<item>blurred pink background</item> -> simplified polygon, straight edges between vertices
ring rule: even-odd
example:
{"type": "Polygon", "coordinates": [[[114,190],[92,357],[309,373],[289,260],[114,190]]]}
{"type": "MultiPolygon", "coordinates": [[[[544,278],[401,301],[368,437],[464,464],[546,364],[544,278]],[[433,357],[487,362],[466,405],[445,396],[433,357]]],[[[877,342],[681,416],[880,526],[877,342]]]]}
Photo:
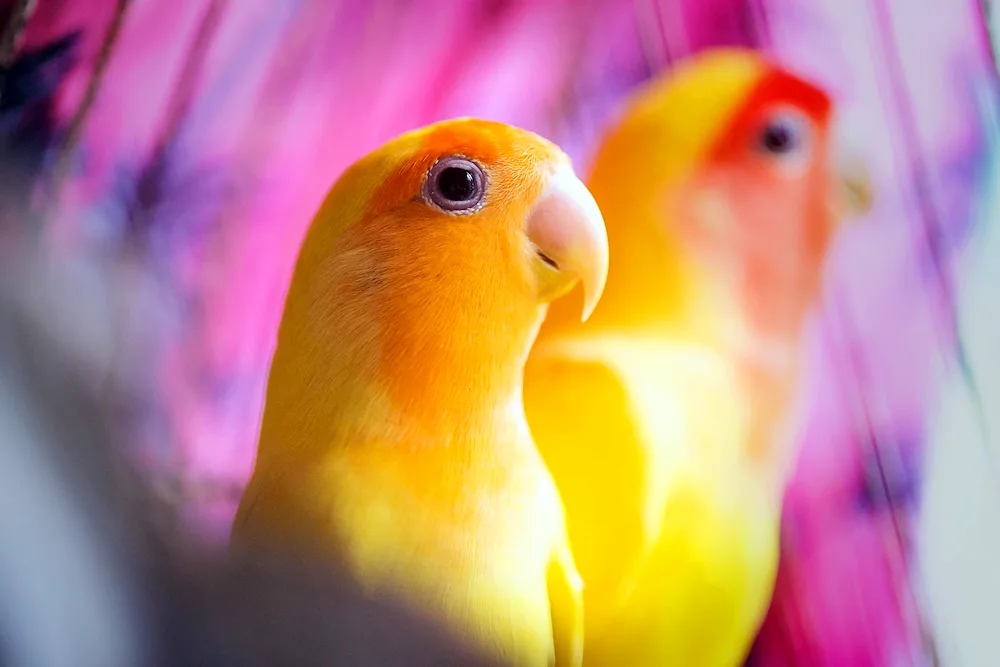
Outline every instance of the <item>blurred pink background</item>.
{"type": "Polygon", "coordinates": [[[53,88],[52,99],[2,100],[0,130],[15,138],[3,146],[35,166],[35,178],[18,186],[1,211],[4,223],[38,207],[39,193],[57,189],[60,205],[43,220],[54,247],[68,256],[82,250],[103,257],[130,291],[115,312],[126,332],[119,351],[130,363],[134,401],[118,407],[142,447],[136,454],[186,502],[193,526],[209,537],[224,539],[238,493],[251,469],[264,383],[284,293],[299,241],[321,198],[346,164],[403,130],[447,117],[474,115],[522,125],[563,144],[584,173],[595,142],[630,89],[678,58],[716,44],[744,44],[766,50],[792,69],[828,87],[838,100],[843,135],[861,149],[876,180],[876,205],[868,219],[844,235],[831,262],[826,300],[809,333],[810,367],[800,435],[802,454],[787,495],[781,570],[774,604],[750,662],[758,667],[867,667],[923,664],[928,648],[911,575],[912,527],[918,519],[924,423],[949,358],[957,351],[952,322],[953,282],[987,155],[981,131],[984,93],[992,114],[995,72],[980,3],[969,0],[576,0],[494,1],[148,0],[40,0],[25,34],[22,58],[75,31],[79,38],[48,64],[33,69],[30,89],[53,88]],[[121,21],[90,105],[76,121],[115,16],[121,21]]]}

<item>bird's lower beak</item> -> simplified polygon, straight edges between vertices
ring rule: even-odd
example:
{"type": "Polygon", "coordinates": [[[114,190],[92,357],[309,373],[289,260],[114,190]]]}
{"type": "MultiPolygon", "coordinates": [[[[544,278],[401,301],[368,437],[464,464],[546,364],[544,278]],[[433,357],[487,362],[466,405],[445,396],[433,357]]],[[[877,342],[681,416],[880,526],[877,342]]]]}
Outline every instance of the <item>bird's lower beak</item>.
{"type": "Polygon", "coordinates": [[[603,217],[591,193],[575,174],[571,167],[567,165],[558,168],[529,214],[525,228],[526,235],[534,246],[541,296],[544,301],[551,301],[569,292],[579,280],[582,284],[584,295],[583,321],[587,320],[599,302],[606,282],[609,260],[608,240],[603,217]]]}

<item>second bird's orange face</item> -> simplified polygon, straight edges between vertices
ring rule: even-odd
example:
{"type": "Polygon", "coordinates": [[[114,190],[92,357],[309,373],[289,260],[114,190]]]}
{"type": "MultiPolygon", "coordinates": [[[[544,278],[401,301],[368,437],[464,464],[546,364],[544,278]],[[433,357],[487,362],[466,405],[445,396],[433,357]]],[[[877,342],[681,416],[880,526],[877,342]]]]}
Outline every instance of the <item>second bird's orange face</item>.
{"type": "Polygon", "coordinates": [[[794,329],[816,297],[826,256],[836,228],[831,202],[837,187],[830,164],[829,131],[831,104],[825,92],[777,68],[767,72],[698,170],[668,194],[669,219],[673,220],[679,241],[739,295],[739,303],[751,325],[762,333],[785,333],[794,329]]]}

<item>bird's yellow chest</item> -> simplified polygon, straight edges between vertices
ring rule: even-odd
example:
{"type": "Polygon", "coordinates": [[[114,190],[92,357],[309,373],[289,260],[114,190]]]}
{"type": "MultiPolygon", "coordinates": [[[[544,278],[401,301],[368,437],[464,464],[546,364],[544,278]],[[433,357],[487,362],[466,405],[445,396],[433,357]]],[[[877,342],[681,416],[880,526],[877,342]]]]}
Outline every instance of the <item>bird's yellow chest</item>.
{"type": "Polygon", "coordinates": [[[528,666],[547,659],[552,647],[552,632],[546,574],[559,533],[561,510],[552,482],[534,462],[526,461],[517,466],[485,466],[467,469],[460,475],[448,476],[447,467],[367,458],[363,461],[342,460],[329,468],[324,486],[339,489],[330,508],[330,535],[339,542],[337,546],[353,576],[367,589],[397,593],[407,602],[438,616],[444,623],[493,653],[528,666]]]}
{"type": "Polygon", "coordinates": [[[676,385],[660,396],[677,408],[672,420],[663,420],[666,410],[646,406],[648,442],[655,463],[651,477],[651,525],[656,526],[655,543],[646,571],[636,586],[636,596],[631,603],[631,619],[646,612],[656,623],[631,620],[649,636],[634,645],[647,647],[645,657],[637,659],[636,665],[683,665],[689,667],[730,667],[742,661],[769,603],[777,567],[779,541],[780,489],[770,488],[771,474],[748,455],[752,436],[749,405],[738,385],[724,369],[678,362],[675,357],[671,375],[676,385]]]}
{"type": "Polygon", "coordinates": [[[769,502],[757,502],[752,493],[734,493],[728,497],[710,494],[701,485],[682,483],[669,493],[660,537],[620,616],[595,648],[592,665],[617,664],[626,656],[633,667],[675,665],[689,667],[730,667],[741,664],[770,602],[777,567],[779,516],[769,502]]]}
{"type": "MultiPolygon", "coordinates": [[[[754,496],[752,492],[727,494],[715,487],[712,493],[694,487],[678,489],[669,496],[663,529],[652,560],[652,589],[657,590],[664,614],[661,630],[669,628],[664,634],[664,655],[687,656],[689,660],[677,664],[716,665],[708,656],[718,651],[721,644],[749,644],[768,605],[777,568],[779,542],[778,537],[780,515],[771,502],[754,496]]],[[[742,480],[734,480],[735,487],[742,480]]]]}
{"type": "Polygon", "coordinates": [[[615,371],[628,400],[627,418],[633,426],[633,437],[615,442],[615,456],[623,456],[622,449],[633,449],[643,463],[639,486],[642,533],[638,571],[623,580],[616,608],[587,640],[586,663],[594,665],[733,667],[749,644],[770,600],[778,558],[779,490],[768,488],[771,473],[748,457],[751,417],[749,402],[728,361],[698,345],[668,344],[656,339],[619,341],[607,336],[567,350],[583,358],[597,358],[615,371]]]}

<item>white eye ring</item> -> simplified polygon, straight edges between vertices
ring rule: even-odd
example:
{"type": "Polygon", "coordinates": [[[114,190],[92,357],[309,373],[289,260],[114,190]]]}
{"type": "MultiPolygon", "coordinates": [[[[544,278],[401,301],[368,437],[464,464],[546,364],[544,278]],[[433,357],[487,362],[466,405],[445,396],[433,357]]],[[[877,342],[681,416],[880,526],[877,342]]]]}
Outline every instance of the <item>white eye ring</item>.
{"type": "Polygon", "coordinates": [[[459,155],[454,155],[440,158],[428,171],[422,187],[422,197],[430,204],[448,213],[455,214],[469,214],[479,210],[485,202],[487,179],[485,170],[474,161],[459,155]]]}
{"type": "Polygon", "coordinates": [[[802,112],[793,108],[788,107],[777,109],[767,114],[753,138],[753,149],[765,158],[780,164],[783,168],[798,171],[804,168],[812,155],[813,134],[811,122],[802,112]]]}

